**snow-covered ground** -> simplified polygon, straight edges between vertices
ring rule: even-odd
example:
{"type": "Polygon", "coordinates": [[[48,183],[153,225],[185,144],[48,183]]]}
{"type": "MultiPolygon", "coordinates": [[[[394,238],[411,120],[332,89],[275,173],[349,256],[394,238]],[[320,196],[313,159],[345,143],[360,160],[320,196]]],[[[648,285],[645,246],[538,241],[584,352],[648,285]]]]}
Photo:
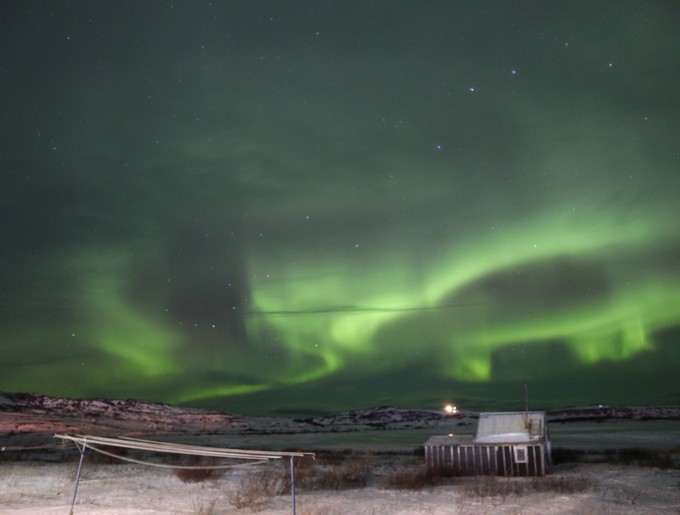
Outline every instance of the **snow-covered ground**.
{"type": "MultiPolygon", "coordinates": [[[[296,497],[297,513],[301,515],[380,514],[419,514],[428,515],[457,513],[470,514],[498,513],[545,514],[601,514],[677,513],[680,506],[680,471],[608,465],[577,465],[556,472],[552,477],[574,478],[587,481],[588,486],[583,492],[564,494],[549,492],[500,495],[483,495],[472,493],[468,483],[480,478],[456,479],[450,484],[415,491],[386,489],[376,486],[350,490],[326,490],[298,493],[296,497]]],[[[241,478],[250,471],[233,469],[219,478],[197,483],[184,483],[171,471],[137,465],[97,465],[85,463],[74,514],[151,514],[188,513],[202,514],[253,513],[250,508],[239,510],[232,505],[233,493],[239,487],[241,478]]],[[[5,462],[0,465],[0,514],[68,514],[74,489],[77,463],[48,464],[25,462],[5,462]]],[[[258,512],[264,515],[292,513],[291,495],[279,495],[268,500],[258,512]]],[[[498,482],[528,480],[498,478],[498,482]]]]}
{"type": "MultiPolygon", "coordinates": [[[[325,489],[297,490],[296,506],[298,515],[383,514],[563,514],[680,513],[680,470],[605,464],[582,463],[557,466],[546,480],[583,485],[577,489],[523,488],[532,478],[458,478],[419,490],[387,489],[383,479],[405,462],[412,467],[424,466],[424,458],[417,451],[430,436],[440,434],[474,435],[478,414],[465,411],[449,417],[435,410],[414,410],[384,407],[298,420],[263,417],[249,417],[135,401],[57,399],[34,394],[0,394],[0,514],[69,514],[76,479],[77,453],[70,442],[57,442],[54,433],[136,437],[169,442],[246,449],[297,450],[335,453],[336,457],[351,453],[374,453],[380,460],[366,487],[343,490],[325,489]]],[[[268,496],[260,503],[238,503],[238,495],[254,472],[277,466],[282,474],[281,463],[230,469],[219,477],[195,483],[182,482],[172,470],[125,463],[104,464],[94,459],[86,458],[76,500],[74,514],[152,514],[193,513],[200,514],[253,513],[253,506],[263,515],[293,512],[290,493],[268,496]]],[[[592,407],[562,409],[547,414],[553,449],[578,450],[595,454],[614,449],[653,449],[663,452],[677,450],[680,439],[680,406],[654,407],[592,407]]]]}

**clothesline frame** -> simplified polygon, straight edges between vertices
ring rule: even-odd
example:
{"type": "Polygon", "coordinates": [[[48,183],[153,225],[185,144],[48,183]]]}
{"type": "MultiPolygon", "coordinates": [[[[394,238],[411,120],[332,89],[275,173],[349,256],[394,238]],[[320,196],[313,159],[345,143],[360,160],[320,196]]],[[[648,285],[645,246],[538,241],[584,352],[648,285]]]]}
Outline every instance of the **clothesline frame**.
{"type": "Polygon", "coordinates": [[[85,453],[88,448],[94,451],[119,459],[151,466],[157,466],[167,468],[194,468],[209,469],[233,467],[235,465],[217,466],[181,466],[158,464],[129,459],[103,450],[100,446],[123,448],[151,452],[242,460],[251,461],[246,465],[254,465],[284,458],[290,458],[292,509],[292,515],[296,514],[294,463],[295,458],[315,457],[314,453],[308,452],[273,451],[249,450],[211,447],[155,441],[122,436],[113,438],[90,435],[76,435],[54,434],[55,438],[73,442],[79,451],[80,457],[69,515],[73,515],[74,506],[76,501],[85,453]]]}

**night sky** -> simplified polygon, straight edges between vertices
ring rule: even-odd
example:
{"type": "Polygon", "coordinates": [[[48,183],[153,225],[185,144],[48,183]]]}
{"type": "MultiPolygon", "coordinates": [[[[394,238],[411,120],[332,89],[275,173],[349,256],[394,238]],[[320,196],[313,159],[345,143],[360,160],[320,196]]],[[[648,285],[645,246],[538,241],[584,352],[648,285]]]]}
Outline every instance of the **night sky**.
{"type": "Polygon", "coordinates": [[[0,389],[76,397],[138,398],[253,414],[302,415],[384,405],[438,409],[446,400],[470,410],[523,408],[526,383],[531,407],[545,409],[580,404],[680,404],[680,5],[675,1],[217,1],[4,1],[0,5],[0,287],[0,389]]]}

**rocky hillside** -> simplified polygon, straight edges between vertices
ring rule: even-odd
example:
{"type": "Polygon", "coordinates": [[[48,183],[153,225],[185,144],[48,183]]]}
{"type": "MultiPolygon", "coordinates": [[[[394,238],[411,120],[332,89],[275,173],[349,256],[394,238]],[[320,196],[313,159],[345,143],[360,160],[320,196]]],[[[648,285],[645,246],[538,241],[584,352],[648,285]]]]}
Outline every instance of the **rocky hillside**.
{"type": "Polygon", "coordinates": [[[550,411],[546,413],[548,422],[569,422],[592,421],[612,419],[631,420],[680,420],[680,406],[619,406],[597,405],[596,406],[574,407],[558,410],[550,411]]]}
{"type": "Polygon", "coordinates": [[[212,431],[237,430],[246,428],[248,424],[244,418],[239,416],[220,412],[178,407],[165,404],[133,400],[119,400],[97,399],[80,400],[52,397],[31,393],[20,393],[14,394],[2,393],[0,397],[0,432],[66,432],[95,430],[99,433],[168,432],[176,432],[185,428],[190,431],[212,431]]]}

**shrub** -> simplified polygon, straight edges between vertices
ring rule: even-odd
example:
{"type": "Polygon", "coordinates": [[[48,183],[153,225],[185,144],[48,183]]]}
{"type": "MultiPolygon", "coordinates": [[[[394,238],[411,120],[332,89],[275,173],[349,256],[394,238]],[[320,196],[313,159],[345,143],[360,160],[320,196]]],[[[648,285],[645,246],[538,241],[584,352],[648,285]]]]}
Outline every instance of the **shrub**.
{"type": "Polygon", "coordinates": [[[344,450],[342,451],[324,450],[316,453],[315,460],[316,462],[331,465],[338,465],[346,461],[349,456],[351,456],[351,451],[344,450]]]}
{"type": "Polygon", "coordinates": [[[221,477],[224,473],[223,469],[214,468],[217,464],[217,460],[207,457],[195,457],[195,458],[188,460],[187,468],[179,468],[175,469],[175,474],[182,482],[189,483],[193,483],[200,482],[221,477]]]}
{"type": "Polygon", "coordinates": [[[421,490],[429,485],[433,485],[436,478],[430,474],[424,467],[414,467],[403,467],[392,469],[384,475],[381,481],[381,486],[388,489],[409,490],[421,490]]]}
{"type": "MultiPolygon", "coordinates": [[[[296,459],[294,467],[295,469],[295,484],[296,490],[312,490],[317,487],[318,479],[320,473],[317,461],[307,457],[300,459],[296,459]]],[[[285,493],[290,492],[291,486],[291,479],[290,475],[289,462],[284,461],[280,474],[281,480],[279,487],[279,493],[285,493]]]]}

